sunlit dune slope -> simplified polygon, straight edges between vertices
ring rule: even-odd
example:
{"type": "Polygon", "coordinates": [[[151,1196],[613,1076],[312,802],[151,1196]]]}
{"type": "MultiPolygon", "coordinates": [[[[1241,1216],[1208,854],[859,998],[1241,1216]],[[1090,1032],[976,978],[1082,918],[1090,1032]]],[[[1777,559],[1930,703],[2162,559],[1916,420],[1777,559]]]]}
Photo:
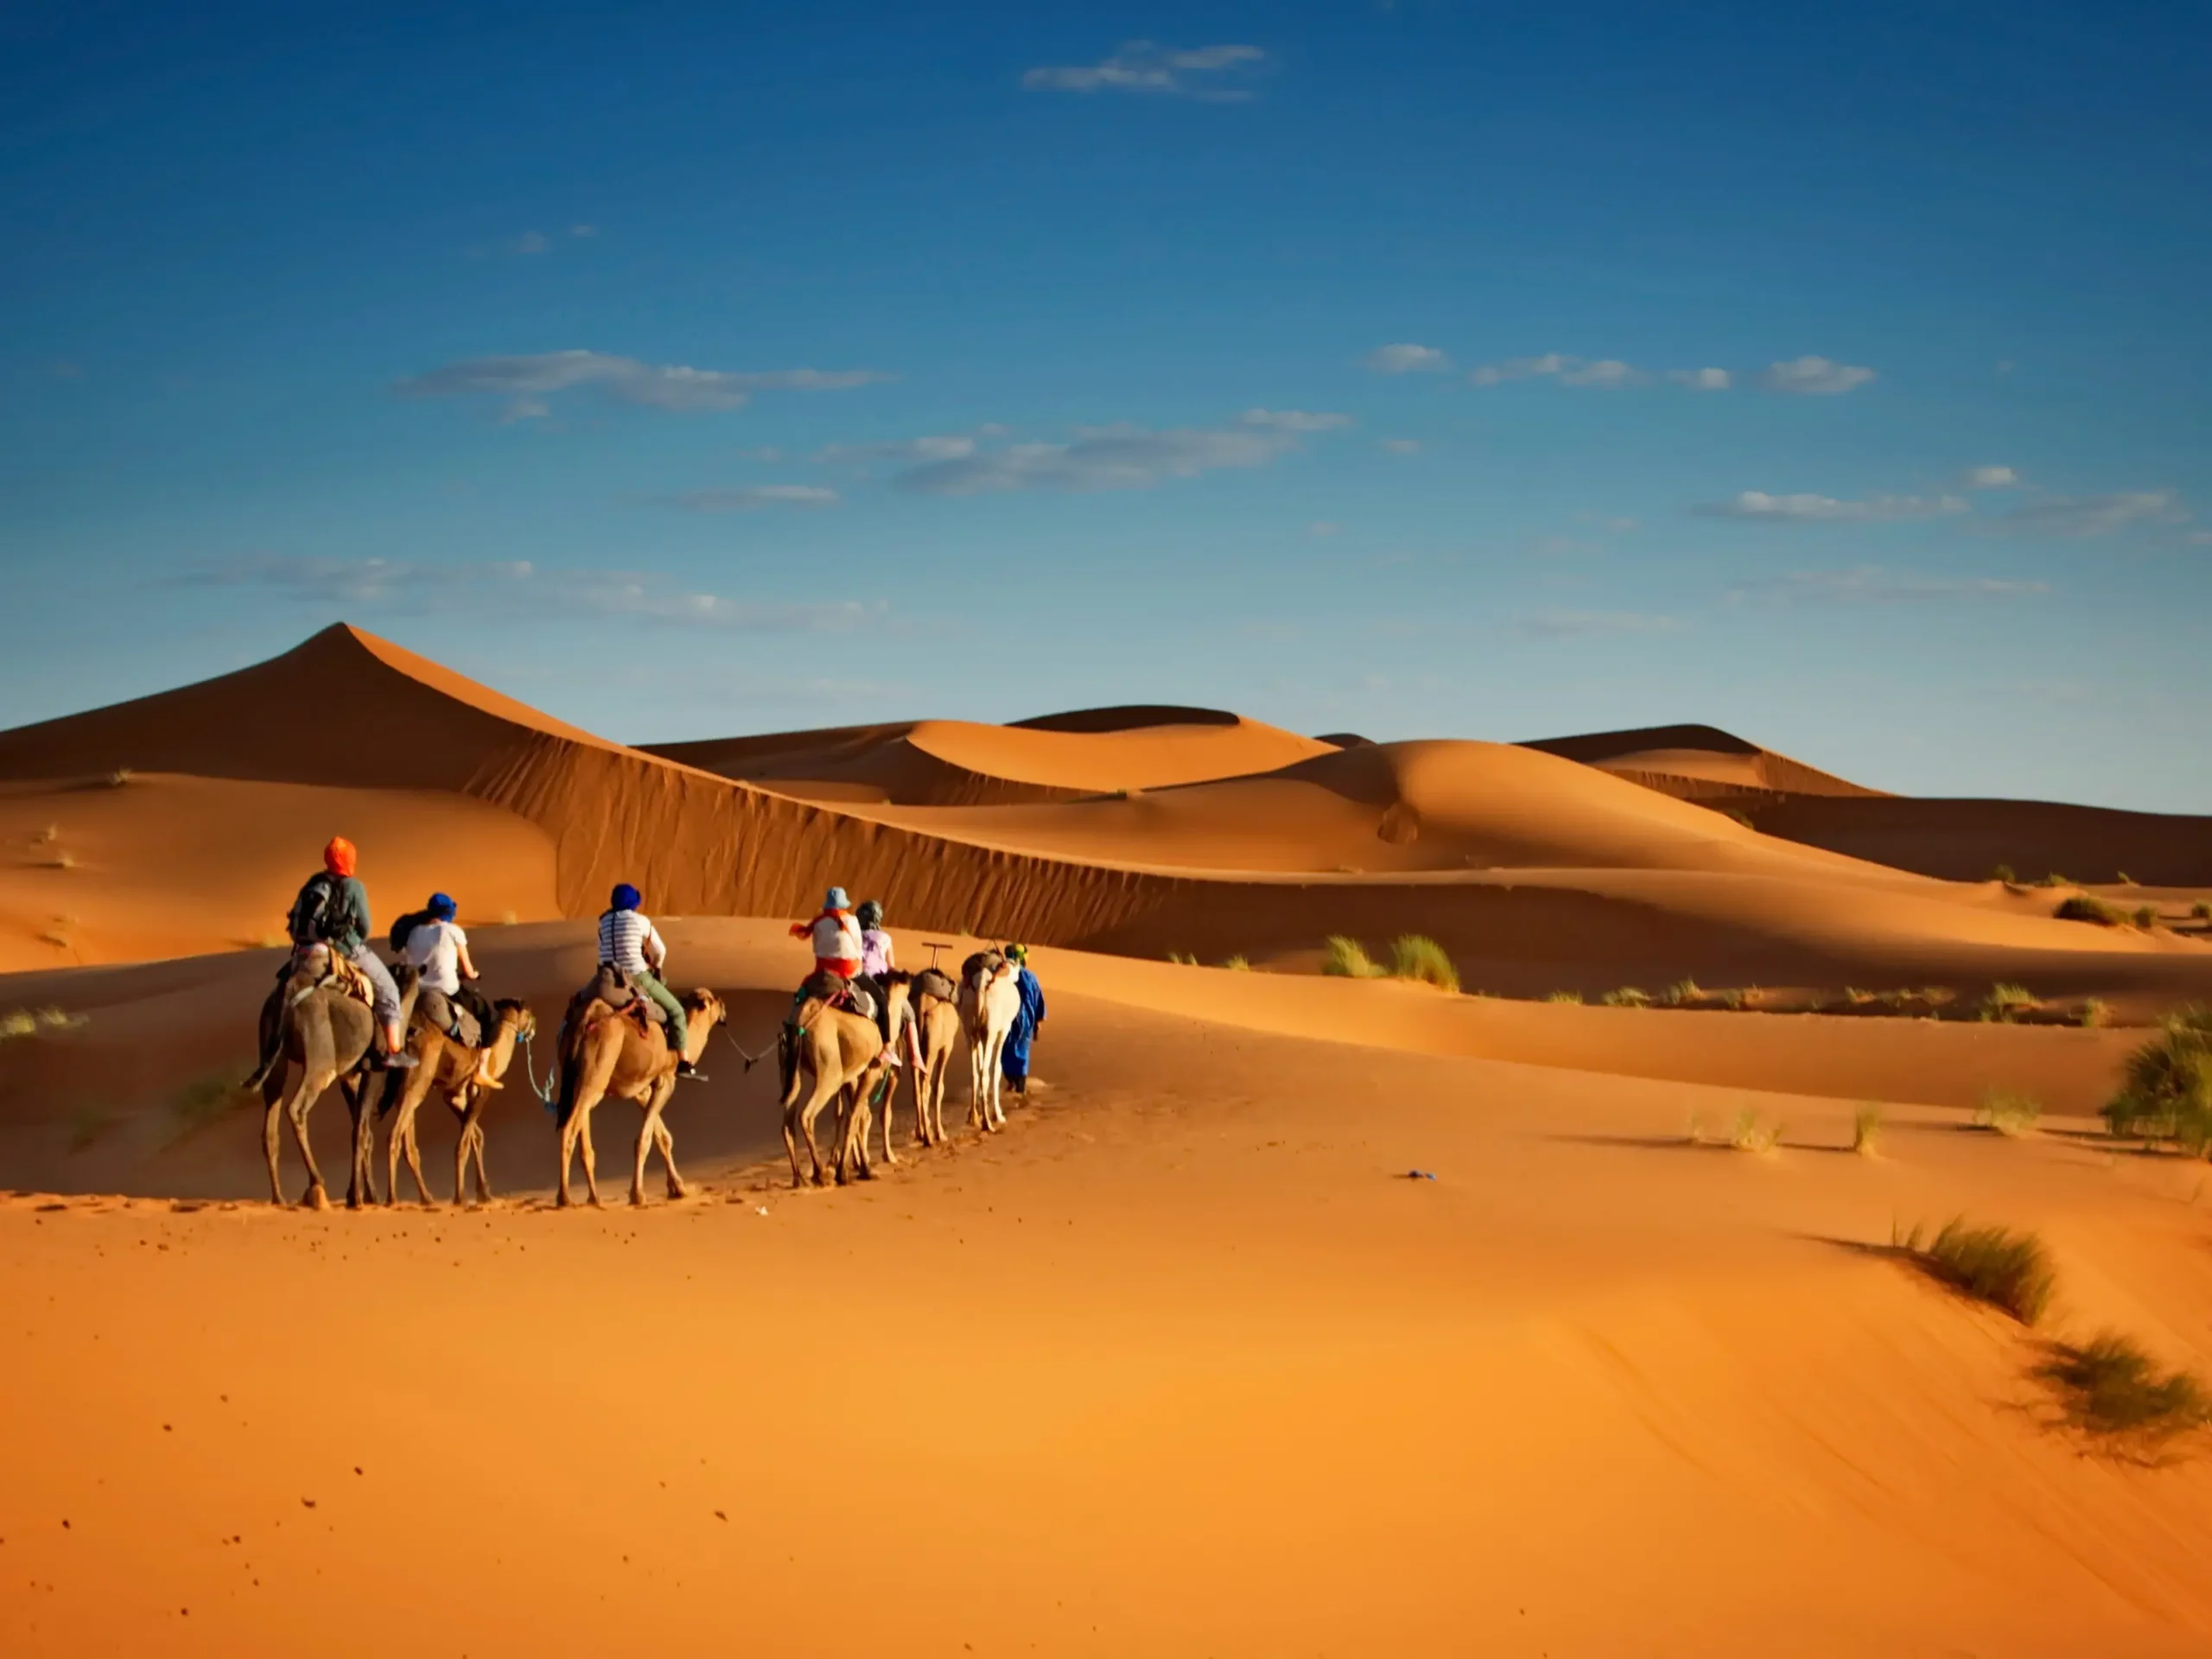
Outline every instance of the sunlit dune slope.
{"type": "Polygon", "coordinates": [[[1661,792],[1691,800],[1732,801],[1736,797],[1777,792],[1838,798],[1872,797],[1880,793],[1832,775],[1711,726],[1690,724],[1599,733],[1530,741],[1521,746],[1604,769],[1661,792]]]}
{"type": "Polygon", "coordinates": [[[653,747],[648,753],[810,800],[957,807],[1053,800],[1266,772],[1330,751],[1328,745],[1241,717],[1201,710],[1135,709],[1080,712],[1001,727],[948,720],[653,747]]]}

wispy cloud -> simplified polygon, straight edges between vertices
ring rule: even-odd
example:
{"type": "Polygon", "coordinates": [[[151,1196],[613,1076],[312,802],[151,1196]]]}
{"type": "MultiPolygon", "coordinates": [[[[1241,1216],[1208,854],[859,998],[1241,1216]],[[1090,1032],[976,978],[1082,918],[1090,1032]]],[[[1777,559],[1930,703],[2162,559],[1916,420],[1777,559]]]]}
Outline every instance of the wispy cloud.
{"type": "Polygon", "coordinates": [[[1870,368],[1845,365],[1814,354],[1771,364],[1761,378],[1767,389],[1790,395],[1836,395],[1848,392],[1876,379],[1876,372],[1870,368]]]}
{"type": "Polygon", "coordinates": [[[2069,537],[2100,537],[2138,525],[2170,525],[2189,522],[2192,517],[2176,490],[2161,490],[2119,493],[2081,497],[2051,496],[2024,504],[2003,516],[1999,525],[2020,532],[2069,537]]]}
{"type": "Polygon", "coordinates": [[[588,350],[570,350],[537,354],[486,357],[458,361],[399,382],[395,389],[405,395],[422,397],[490,395],[508,398],[508,419],[542,417],[550,411],[545,398],[575,388],[589,387],[623,402],[678,412],[735,410],[758,391],[834,391],[874,384],[893,377],[871,370],[825,371],[808,368],[760,372],[726,372],[649,364],[632,358],[588,350]]]}
{"type": "Polygon", "coordinates": [[[1670,382],[1703,391],[1718,391],[1729,390],[1733,385],[1733,378],[1730,371],[1717,367],[1704,367],[1694,369],[1678,369],[1667,371],[1666,378],[1670,382]]]}
{"type": "Polygon", "coordinates": [[[1510,624],[1516,632],[1537,637],[1557,638],[1661,633],[1678,631],[1683,624],[1670,615],[1643,613],[1571,610],[1548,610],[1518,617],[1510,624]]]}
{"type": "Polygon", "coordinates": [[[1479,387],[1530,378],[1556,378],[1562,385],[1612,389],[1637,384],[1646,378],[1630,365],[1619,359],[1590,359],[1554,353],[1479,366],[1470,373],[1470,383],[1479,387]]]}
{"type": "Polygon", "coordinates": [[[1452,365],[1449,356],[1440,349],[1414,343],[1402,342],[1380,346],[1362,359],[1363,365],[1374,372],[1385,374],[1448,372],[1452,365]]]}
{"type": "Polygon", "coordinates": [[[1802,524],[1892,522],[1926,519],[1966,512],[1968,505],[1963,498],[1950,493],[1932,497],[1883,496],[1859,500],[1842,499],[1813,493],[1774,494],[1758,491],[1743,491],[1727,501],[1694,505],[1689,511],[1699,516],[1746,520],[1802,524]]]}
{"type": "Polygon", "coordinates": [[[1106,92],[1222,102],[1247,102],[1257,95],[1249,83],[1271,63],[1268,53],[1255,45],[1227,44],[1178,49],[1141,40],[1127,42],[1103,60],[1091,65],[1038,67],[1025,72],[1020,84],[1027,89],[1090,94],[1106,92]]]}
{"type": "Polygon", "coordinates": [[[1313,433],[1344,429],[1354,424],[1351,416],[1339,413],[1294,410],[1271,410],[1262,407],[1246,410],[1240,419],[1247,426],[1295,433],[1313,433]]]}
{"type": "Polygon", "coordinates": [[[790,484],[772,484],[728,488],[710,488],[682,493],[669,499],[672,504],[690,511],[706,513],[758,511],[778,507],[818,508],[836,505],[840,499],[836,490],[826,486],[790,484]]]}
{"type": "Polygon", "coordinates": [[[1421,453],[1424,448],[1421,441],[1402,437],[1387,437],[1379,441],[1379,447],[1389,453],[1399,454],[1411,454],[1421,453]]]}
{"type": "Polygon", "coordinates": [[[1794,603],[1891,603],[2035,597],[2050,592],[2044,582],[1980,577],[1964,578],[1929,576],[1889,571],[1874,565],[1841,570],[1795,572],[1781,577],[1744,584],[1729,590],[1730,600],[1794,603]]]}
{"type": "Polygon", "coordinates": [[[798,632],[850,629],[880,619],[883,607],[849,601],[789,606],[738,600],[691,589],[660,572],[546,569],[527,562],[421,564],[380,559],[348,560],[255,556],[176,577],[178,586],[263,587],[305,601],[396,614],[421,614],[447,611],[461,602],[494,604],[502,616],[546,619],[620,618],[747,632],[798,632]]]}
{"type": "Polygon", "coordinates": [[[1338,521],[1316,520],[1308,524],[1308,534],[1319,539],[1335,536],[1342,531],[1342,525],[1338,521]]]}
{"type": "Polygon", "coordinates": [[[1273,424],[1242,423],[1231,428],[1154,430],[1125,425],[1080,430],[1071,443],[1024,442],[919,465],[896,476],[897,487],[916,493],[957,496],[1032,491],[1088,492],[1147,488],[1171,479],[1190,479],[1211,471],[1262,467],[1298,445],[1300,432],[1273,424]]]}
{"type": "Polygon", "coordinates": [[[2018,487],[2024,480],[2013,467],[2001,465],[1980,465],[1967,468],[1959,479],[1961,487],[1972,490],[1989,490],[2018,487]]]}

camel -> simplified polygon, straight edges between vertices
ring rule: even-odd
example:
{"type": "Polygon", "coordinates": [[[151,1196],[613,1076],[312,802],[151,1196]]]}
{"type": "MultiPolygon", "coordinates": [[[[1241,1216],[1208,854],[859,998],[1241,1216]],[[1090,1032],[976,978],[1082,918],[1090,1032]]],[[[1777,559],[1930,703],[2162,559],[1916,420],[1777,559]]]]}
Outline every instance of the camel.
{"type": "Polygon", "coordinates": [[[389,1136],[386,1205],[397,1204],[398,1166],[403,1153],[422,1203],[430,1203],[422,1170],[416,1127],[416,1112],[435,1087],[461,1121],[455,1153],[454,1203],[464,1204],[467,1173],[473,1162],[479,1204],[492,1198],[484,1162],[485,1136],[482,1123],[491,1091],[500,1090],[518,1045],[536,1033],[533,1013],[520,1001],[503,999],[494,1005],[499,1020],[496,1036],[483,1050],[470,1049],[426,1021],[410,1027],[410,1045],[418,1061],[413,1071],[389,1075],[378,1115],[397,1109],[389,1136]]]}
{"type": "MultiPolygon", "coordinates": [[[[346,1203],[354,1210],[376,1198],[372,1173],[374,1118],[365,1109],[367,1060],[380,1035],[372,1007],[335,985],[333,953],[321,946],[302,957],[266,1000],[260,1014],[261,1065],[246,1086],[260,1088],[265,1106],[264,1141],[274,1204],[283,1204],[279,1165],[279,1117],[287,1120],[310,1178],[301,1204],[320,1211],[328,1206],[327,1190],[311,1149],[308,1130],[308,1113],[334,1082],[339,1084],[353,1122],[353,1150],[346,1203]],[[286,1090],[287,1075],[296,1065],[296,1081],[286,1090]]],[[[393,971],[402,994],[403,1020],[410,1018],[419,984],[415,969],[404,965],[393,971]]]]}
{"type": "Polygon", "coordinates": [[[963,1027],[957,1004],[925,991],[916,995],[909,1028],[913,1035],[912,1074],[916,1110],[916,1139],[925,1147],[939,1145],[947,1139],[943,1119],[944,1099],[950,1079],[951,1058],[963,1027]]]}
{"type": "MultiPolygon", "coordinates": [[[[677,1086],[677,1056],[658,1027],[644,1033],[632,1019],[594,997],[572,1013],[562,1036],[560,1103],[561,1154],[558,1205],[570,1205],[569,1168],[580,1145],[589,1205],[601,1205],[589,1122],[591,1110],[609,1096],[639,1103],[644,1113],[636,1147],[630,1199],[633,1206],[645,1204],[644,1179],[649,1153],[657,1148],[665,1166],[667,1197],[677,1200],[689,1195],[672,1158],[672,1138],[662,1116],[677,1086]]],[[[696,1065],[714,1029],[728,1017],[726,1007],[712,991],[700,988],[683,997],[688,1039],[682,1058],[696,1065]]]]}
{"type": "Polygon", "coordinates": [[[972,956],[963,965],[958,992],[958,1007],[963,1029],[968,1039],[971,1076],[970,1125],[990,1134],[1007,1122],[1001,1100],[1001,1052],[1020,1010],[1020,991],[1014,965],[994,951],[972,956]]]}
{"type": "MultiPolygon", "coordinates": [[[[890,1092],[889,1057],[876,1022],[849,1010],[830,1007],[821,995],[808,995],[785,1028],[779,1046],[783,1073],[784,1134],[795,1188],[804,1186],[797,1146],[803,1135],[810,1161],[813,1185],[824,1185],[823,1167],[814,1126],[823,1108],[835,1101],[839,1104],[840,1128],[835,1179],[842,1185],[850,1179],[873,1179],[867,1148],[868,1129],[878,1096],[890,1092]],[[803,1079],[813,1084],[801,1104],[803,1079]]],[[[910,976],[894,971],[880,976],[895,1027],[906,1001],[910,976]]]]}

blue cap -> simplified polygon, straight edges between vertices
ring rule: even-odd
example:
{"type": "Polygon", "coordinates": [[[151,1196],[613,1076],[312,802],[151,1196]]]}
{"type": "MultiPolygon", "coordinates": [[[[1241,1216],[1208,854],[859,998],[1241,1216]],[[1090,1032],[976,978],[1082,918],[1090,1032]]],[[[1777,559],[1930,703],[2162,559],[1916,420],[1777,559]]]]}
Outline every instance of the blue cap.
{"type": "Polygon", "coordinates": [[[428,901],[427,911],[433,918],[443,921],[453,921],[457,914],[457,904],[452,897],[442,892],[433,893],[428,901]]]}
{"type": "Polygon", "coordinates": [[[846,890],[840,887],[832,887],[828,891],[825,899],[825,908],[831,910],[842,910],[849,908],[850,901],[846,890]]]}
{"type": "Polygon", "coordinates": [[[626,882],[614,887],[611,897],[611,907],[616,911],[635,911],[642,905],[641,894],[637,887],[626,882]]]}

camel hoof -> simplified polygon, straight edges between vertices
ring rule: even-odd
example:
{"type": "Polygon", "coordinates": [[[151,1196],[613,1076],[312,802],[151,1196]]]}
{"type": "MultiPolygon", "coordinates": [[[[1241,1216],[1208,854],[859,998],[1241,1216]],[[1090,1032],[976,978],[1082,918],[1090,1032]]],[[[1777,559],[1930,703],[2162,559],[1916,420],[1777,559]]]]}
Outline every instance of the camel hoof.
{"type": "Polygon", "coordinates": [[[329,1205],[327,1191],[319,1185],[309,1187],[302,1202],[302,1207],[320,1211],[328,1210],[329,1205]]]}
{"type": "Polygon", "coordinates": [[[645,1206],[646,1199],[642,1191],[635,1191],[629,1194],[628,1202],[632,1208],[641,1208],[645,1206]]]}
{"type": "Polygon", "coordinates": [[[677,1201],[688,1198],[690,1195],[689,1188],[681,1183],[671,1181],[667,1188],[667,1197],[671,1201],[677,1201]]]}

